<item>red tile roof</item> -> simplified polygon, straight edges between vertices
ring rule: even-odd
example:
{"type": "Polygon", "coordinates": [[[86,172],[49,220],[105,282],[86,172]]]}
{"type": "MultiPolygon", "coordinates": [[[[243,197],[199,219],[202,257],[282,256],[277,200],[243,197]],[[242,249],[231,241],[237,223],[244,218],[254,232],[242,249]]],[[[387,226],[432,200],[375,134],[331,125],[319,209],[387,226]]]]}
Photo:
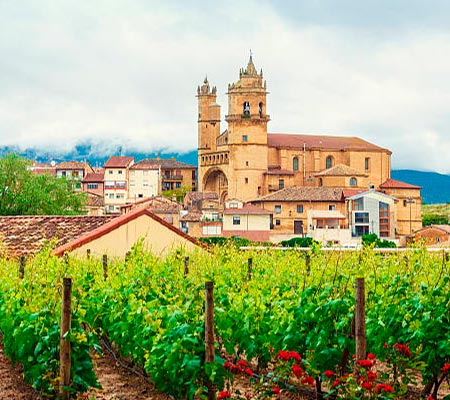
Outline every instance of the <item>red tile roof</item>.
{"type": "Polygon", "coordinates": [[[91,169],[86,162],[68,161],[70,162],[61,162],[56,165],[56,170],[80,170],[91,169]]]}
{"type": "Polygon", "coordinates": [[[180,221],[187,222],[200,222],[202,218],[203,215],[201,211],[195,209],[188,212],[188,213],[180,218],[180,221]]]}
{"type": "Polygon", "coordinates": [[[104,166],[104,168],[125,168],[129,166],[130,164],[134,162],[134,157],[130,156],[111,156],[106,162],[104,166]]]}
{"type": "Polygon", "coordinates": [[[367,150],[385,152],[391,154],[390,150],[378,146],[356,137],[325,136],[319,135],[309,135],[269,133],[268,136],[268,143],[269,147],[303,149],[305,145],[307,150],[317,148],[325,150],[367,150]]]}
{"type": "Polygon", "coordinates": [[[174,158],[169,159],[157,158],[149,158],[140,161],[136,164],[141,164],[139,165],[145,164],[158,165],[162,167],[160,168],[177,169],[191,169],[196,168],[195,166],[182,162],[178,161],[174,158]]]}
{"type": "Polygon", "coordinates": [[[138,208],[128,213],[115,218],[109,222],[91,231],[87,234],[61,246],[55,249],[53,253],[58,256],[62,255],[66,252],[72,251],[114,230],[143,215],[146,215],[183,238],[199,246],[203,246],[194,238],[188,235],[145,208],[138,208]]]}
{"type": "Polygon", "coordinates": [[[138,162],[138,163],[133,164],[130,168],[130,170],[159,170],[160,168],[160,166],[156,164],[154,164],[138,162]]]}
{"type": "Polygon", "coordinates": [[[280,166],[269,166],[268,170],[263,174],[268,175],[294,175],[294,172],[289,170],[283,169],[282,170],[280,166]]]}
{"type": "Polygon", "coordinates": [[[364,190],[350,189],[343,189],[343,194],[344,198],[346,198],[351,197],[364,192],[364,190]]]}
{"type": "Polygon", "coordinates": [[[272,193],[251,201],[251,203],[254,203],[270,201],[332,201],[337,202],[344,201],[343,194],[343,189],[339,188],[319,187],[305,187],[293,186],[291,187],[287,187],[276,192],[272,193]]]}
{"type": "Polygon", "coordinates": [[[14,256],[18,256],[22,254],[34,254],[39,252],[47,242],[54,240],[55,245],[61,245],[81,236],[94,229],[110,221],[116,217],[110,216],[2,216],[0,219],[0,238],[4,249],[7,255],[14,256]]]}
{"type": "Polygon", "coordinates": [[[420,189],[420,186],[418,186],[399,181],[391,179],[387,179],[386,181],[382,183],[379,187],[383,189],[391,188],[395,188],[414,189],[420,189]]]}
{"type": "Polygon", "coordinates": [[[223,214],[230,215],[242,214],[261,215],[265,215],[272,214],[272,212],[251,204],[243,204],[245,205],[241,208],[228,208],[223,211],[223,214]]]}
{"type": "Polygon", "coordinates": [[[104,178],[104,172],[102,173],[88,173],[85,177],[82,182],[103,182],[104,178]]]}
{"type": "Polygon", "coordinates": [[[104,196],[100,195],[96,193],[90,192],[89,191],[85,193],[87,193],[88,201],[87,206],[90,207],[104,207],[105,205],[104,200],[104,196]]]}

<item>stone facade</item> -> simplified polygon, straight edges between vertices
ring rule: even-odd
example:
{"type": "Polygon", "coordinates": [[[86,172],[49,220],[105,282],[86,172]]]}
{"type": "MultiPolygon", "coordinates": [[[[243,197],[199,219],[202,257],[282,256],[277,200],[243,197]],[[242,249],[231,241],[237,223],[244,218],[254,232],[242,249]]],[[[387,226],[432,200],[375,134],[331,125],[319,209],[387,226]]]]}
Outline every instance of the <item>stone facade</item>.
{"type": "Polygon", "coordinates": [[[228,128],[221,133],[220,124],[220,107],[216,102],[216,87],[211,88],[207,78],[197,92],[198,102],[198,142],[199,190],[217,192],[223,205],[225,198],[237,198],[247,201],[256,199],[286,186],[337,187],[352,187],[366,190],[372,186],[377,187],[390,177],[390,151],[355,137],[337,137],[331,136],[278,134],[268,133],[267,126],[270,120],[266,106],[267,87],[262,71],[257,73],[251,56],[246,69],[240,69],[239,81],[228,85],[228,114],[224,117],[228,128]]]}

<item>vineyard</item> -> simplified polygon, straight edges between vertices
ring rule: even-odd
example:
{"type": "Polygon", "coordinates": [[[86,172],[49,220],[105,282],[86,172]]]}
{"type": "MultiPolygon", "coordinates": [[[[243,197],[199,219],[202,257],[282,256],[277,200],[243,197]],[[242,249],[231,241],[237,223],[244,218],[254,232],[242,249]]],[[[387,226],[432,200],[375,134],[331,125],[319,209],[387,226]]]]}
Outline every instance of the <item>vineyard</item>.
{"type": "Polygon", "coordinates": [[[23,364],[24,379],[48,397],[57,397],[60,384],[61,303],[64,277],[72,278],[71,328],[63,338],[71,344],[70,384],[65,388],[73,397],[99,385],[93,370],[93,351],[100,351],[100,342],[105,341],[127,362],[144,371],[159,390],[180,399],[204,398],[213,390],[217,398],[247,398],[235,385],[234,378],[245,376],[252,388],[247,397],[267,398],[291,391],[312,398],[400,398],[404,396],[439,398],[448,398],[450,363],[450,264],[445,254],[430,253],[423,249],[414,249],[402,254],[377,254],[370,248],[352,252],[325,252],[313,247],[308,253],[262,249],[241,251],[231,245],[191,254],[175,251],[165,259],[157,258],[137,244],[125,260],[109,260],[107,268],[103,259],[55,258],[48,249],[20,266],[18,262],[0,259],[0,330],[3,336],[4,351],[12,361],[23,364]],[[355,359],[355,278],[365,278],[365,321],[367,336],[367,355],[362,359],[355,359]],[[214,282],[214,343],[215,357],[212,362],[205,362],[205,282],[214,282]]]}

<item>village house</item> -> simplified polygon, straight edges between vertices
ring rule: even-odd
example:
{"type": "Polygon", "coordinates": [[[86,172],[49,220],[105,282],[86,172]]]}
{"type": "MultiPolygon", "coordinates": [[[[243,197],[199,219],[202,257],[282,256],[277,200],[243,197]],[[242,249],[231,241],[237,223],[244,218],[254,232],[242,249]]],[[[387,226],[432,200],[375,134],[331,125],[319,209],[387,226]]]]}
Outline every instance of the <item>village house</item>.
{"type": "Polygon", "coordinates": [[[106,162],[104,166],[104,194],[106,213],[109,214],[120,214],[120,206],[126,204],[128,197],[129,168],[134,164],[134,157],[122,156],[111,156],[106,162]]]}
{"type": "Polygon", "coordinates": [[[88,173],[94,173],[93,168],[86,162],[81,162],[72,161],[68,162],[62,162],[55,165],[56,178],[65,178],[73,181],[73,189],[77,191],[82,191],[82,182],[88,173]]]}

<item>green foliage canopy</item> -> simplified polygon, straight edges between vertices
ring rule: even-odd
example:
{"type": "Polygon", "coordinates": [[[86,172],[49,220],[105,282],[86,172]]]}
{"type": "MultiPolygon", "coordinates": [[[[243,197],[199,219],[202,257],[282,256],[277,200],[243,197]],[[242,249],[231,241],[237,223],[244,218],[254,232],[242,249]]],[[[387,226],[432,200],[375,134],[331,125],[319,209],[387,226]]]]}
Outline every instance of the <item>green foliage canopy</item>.
{"type": "Polygon", "coordinates": [[[0,160],[0,215],[68,215],[83,214],[85,211],[85,206],[87,199],[84,193],[75,193],[72,188],[73,182],[65,178],[57,178],[49,174],[35,175],[28,168],[30,161],[13,154],[8,154],[0,160]]]}

